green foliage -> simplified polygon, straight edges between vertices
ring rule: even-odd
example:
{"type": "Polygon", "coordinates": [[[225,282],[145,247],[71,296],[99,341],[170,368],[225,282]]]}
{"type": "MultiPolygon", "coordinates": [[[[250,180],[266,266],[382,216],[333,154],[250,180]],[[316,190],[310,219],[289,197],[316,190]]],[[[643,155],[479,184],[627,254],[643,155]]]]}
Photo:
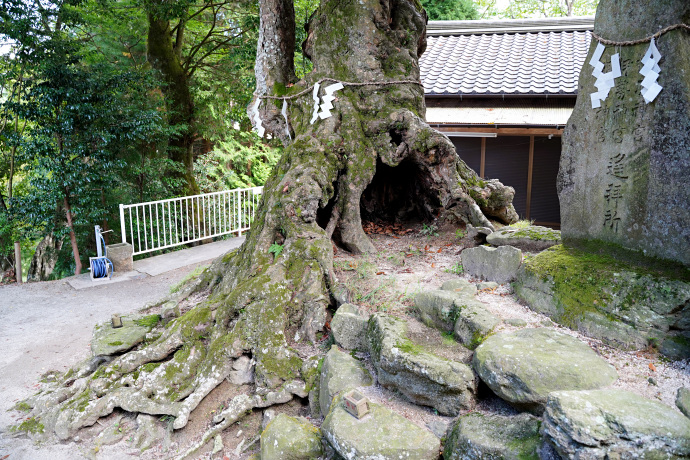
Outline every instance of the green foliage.
{"type": "Polygon", "coordinates": [[[595,14],[599,0],[510,0],[507,4],[503,3],[499,3],[495,0],[474,0],[480,19],[499,18],[508,18],[513,19],[547,17],[583,16],[595,14]]]}
{"type": "Polygon", "coordinates": [[[282,148],[274,148],[262,142],[254,132],[235,131],[224,140],[218,141],[212,151],[196,160],[194,170],[197,183],[203,193],[239,188],[261,186],[265,183],[282,152],[282,148]]]}
{"type": "Polygon", "coordinates": [[[170,293],[173,294],[179,291],[186,284],[191,280],[199,277],[204,271],[208,267],[204,266],[201,266],[196,268],[191,272],[184,277],[181,281],[174,285],[170,289],[170,293]]]}
{"type": "Polygon", "coordinates": [[[467,20],[478,19],[478,13],[472,1],[473,0],[422,0],[422,4],[427,13],[429,20],[467,20]]]}
{"type": "Polygon", "coordinates": [[[464,269],[463,265],[459,262],[449,267],[451,268],[446,268],[444,271],[448,273],[452,273],[457,275],[461,275],[464,271],[464,269]]]}
{"type": "Polygon", "coordinates": [[[278,258],[282,252],[284,248],[284,245],[274,243],[269,247],[268,252],[274,254],[274,258],[278,258]]]}
{"type": "Polygon", "coordinates": [[[161,316],[156,314],[152,315],[145,316],[134,321],[138,326],[146,327],[151,328],[155,327],[161,320],[161,316]]]}
{"type": "Polygon", "coordinates": [[[423,236],[430,237],[434,236],[438,236],[438,230],[437,226],[433,224],[429,225],[428,224],[424,223],[421,230],[420,231],[420,235],[423,236]]]}

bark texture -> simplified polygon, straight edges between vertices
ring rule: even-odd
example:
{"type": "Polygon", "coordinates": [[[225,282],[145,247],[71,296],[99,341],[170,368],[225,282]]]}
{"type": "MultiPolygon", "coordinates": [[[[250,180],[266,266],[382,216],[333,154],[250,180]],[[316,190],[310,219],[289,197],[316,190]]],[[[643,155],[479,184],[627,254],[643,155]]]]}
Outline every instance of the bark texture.
{"type": "Polygon", "coordinates": [[[148,60],[154,68],[159,71],[165,80],[165,84],[162,89],[169,104],[169,122],[171,126],[182,125],[186,126],[181,132],[172,136],[169,141],[170,153],[170,158],[184,167],[182,176],[186,184],[186,192],[191,195],[200,193],[194,177],[193,172],[194,112],[194,105],[189,86],[189,77],[181,62],[181,52],[184,23],[180,22],[178,26],[177,40],[173,41],[173,34],[170,21],[152,12],[148,16],[149,27],[147,41],[147,50],[148,60]]]}
{"type": "MultiPolygon", "coordinates": [[[[424,123],[424,89],[419,84],[385,84],[397,80],[419,80],[418,56],[424,51],[426,15],[417,0],[324,0],[313,16],[304,48],[314,63],[314,71],[303,81],[281,90],[294,95],[326,76],[340,81],[384,83],[370,86],[348,86],[338,92],[332,117],[310,124],[314,103],[309,95],[290,101],[289,117],[294,139],[287,147],[266,186],[260,207],[244,246],[216,261],[203,275],[179,294],[176,302],[192,292],[209,291],[208,299],[166,327],[152,343],[118,357],[95,370],[87,366],[77,370],[51,392],[28,401],[44,425],[64,440],[119,406],[127,411],[173,415],[175,429],[183,428],[196,405],[230,373],[234,360],[250,355],[255,363],[256,398],[237,397],[203,439],[209,438],[248,409],[307,394],[314,361],[301,351],[300,342],[313,341],[316,333],[324,328],[327,308],[341,288],[334,275],[331,236],[354,253],[374,250],[361,225],[361,208],[375,213],[396,202],[402,217],[434,217],[442,215],[468,218],[474,225],[491,226],[470,193],[470,189],[493,205],[502,201],[510,216],[513,189],[483,182],[457,156],[450,140],[424,123]],[[395,197],[401,179],[396,172],[402,171],[407,191],[399,199],[395,197]],[[268,252],[272,245],[280,245],[282,253],[268,252]]],[[[286,60],[291,48],[270,48],[264,43],[264,52],[287,66],[282,72],[264,74],[266,91],[293,78],[286,60]]],[[[262,20],[271,20],[279,10],[262,11],[262,20]]]]}

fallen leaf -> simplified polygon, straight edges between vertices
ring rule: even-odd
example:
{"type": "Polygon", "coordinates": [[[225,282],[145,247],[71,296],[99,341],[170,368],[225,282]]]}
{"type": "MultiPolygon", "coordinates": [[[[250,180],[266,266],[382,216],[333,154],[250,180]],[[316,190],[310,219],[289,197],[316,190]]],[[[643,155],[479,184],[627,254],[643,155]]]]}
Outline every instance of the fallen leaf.
{"type": "Polygon", "coordinates": [[[386,273],[383,271],[379,272],[377,272],[376,275],[381,275],[386,273]]]}
{"type": "Polygon", "coordinates": [[[426,251],[428,251],[429,247],[427,244],[424,249],[426,251]]]}
{"type": "Polygon", "coordinates": [[[441,253],[442,252],[442,248],[439,248],[437,252],[437,253],[441,253]]]}
{"type": "Polygon", "coordinates": [[[649,363],[649,369],[654,372],[656,372],[656,368],[654,364],[653,363],[649,363]]]}
{"type": "Polygon", "coordinates": [[[431,266],[433,268],[435,268],[435,263],[432,263],[431,266]]]}

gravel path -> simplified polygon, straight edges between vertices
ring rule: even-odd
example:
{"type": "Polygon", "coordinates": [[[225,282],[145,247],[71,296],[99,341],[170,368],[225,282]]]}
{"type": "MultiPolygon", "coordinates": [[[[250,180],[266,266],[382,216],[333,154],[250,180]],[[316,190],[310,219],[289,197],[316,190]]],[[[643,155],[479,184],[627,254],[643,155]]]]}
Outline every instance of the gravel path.
{"type": "MultiPolygon", "coordinates": [[[[90,356],[89,342],[94,325],[109,320],[113,313],[127,314],[143,307],[148,303],[159,299],[168,294],[170,287],[178,282],[197,267],[209,263],[205,262],[188,266],[156,276],[125,282],[110,284],[77,291],[64,280],[16,285],[0,285],[0,393],[0,458],[10,460],[24,459],[31,460],[48,459],[52,460],[73,459],[80,456],[74,444],[35,447],[28,439],[8,438],[6,432],[8,426],[16,423],[17,412],[9,411],[17,402],[33,394],[42,375],[51,370],[63,372],[80,361],[90,356]]],[[[100,455],[99,459],[108,458],[100,455]]]]}

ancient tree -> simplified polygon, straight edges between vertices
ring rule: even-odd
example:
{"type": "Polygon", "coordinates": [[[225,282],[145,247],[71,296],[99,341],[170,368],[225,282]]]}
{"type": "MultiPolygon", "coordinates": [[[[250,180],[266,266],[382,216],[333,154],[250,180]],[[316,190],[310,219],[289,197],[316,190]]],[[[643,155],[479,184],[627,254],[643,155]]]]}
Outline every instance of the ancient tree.
{"type": "Polygon", "coordinates": [[[251,231],[240,249],[215,261],[177,300],[192,292],[208,292],[208,298],[168,325],[156,339],[105,364],[78,369],[59,384],[55,391],[32,400],[35,415],[61,438],[68,438],[118,407],[127,411],[174,416],[174,429],[184,428],[191,410],[231,372],[234,360],[250,358],[255,362],[255,395],[238,397],[216,421],[215,433],[249,409],[291,399],[293,394],[305,396],[314,362],[300,345],[311,340],[324,327],[328,310],[344,293],[333,271],[333,242],[357,254],[375,249],[362,228],[362,215],[402,219],[462,219],[474,225],[492,226],[486,215],[509,223],[517,218],[511,203],[514,191],[495,181],[483,181],[458,158],[450,140],[424,123],[424,93],[419,81],[418,58],[425,49],[425,13],[417,0],[323,0],[311,19],[303,52],[313,61],[313,72],[298,82],[293,71],[294,21],[291,0],[265,0],[261,2],[261,38],[257,55],[257,93],[261,123],[270,133],[285,140],[287,148],[267,185],[251,231]],[[332,117],[311,122],[314,106],[312,86],[321,80],[322,86],[344,81],[345,87],[336,93],[332,117]],[[288,125],[281,113],[283,96],[288,96],[288,125]],[[281,245],[283,252],[268,252],[271,245],[281,245]]]}

